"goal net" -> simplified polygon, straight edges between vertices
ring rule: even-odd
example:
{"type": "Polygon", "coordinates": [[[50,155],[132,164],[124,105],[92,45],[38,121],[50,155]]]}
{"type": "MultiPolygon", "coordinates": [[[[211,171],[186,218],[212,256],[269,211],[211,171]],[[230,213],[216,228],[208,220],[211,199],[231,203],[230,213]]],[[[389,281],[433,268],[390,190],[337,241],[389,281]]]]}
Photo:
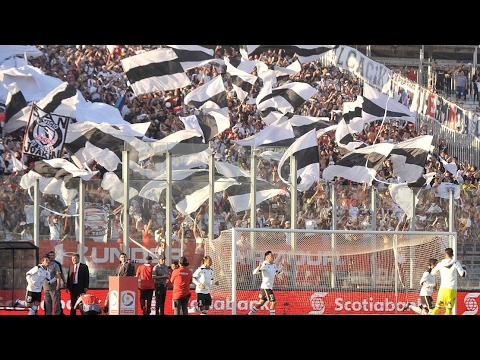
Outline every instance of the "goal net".
{"type": "MultiPolygon", "coordinates": [[[[276,300],[276,314],[400,314],[408,301],[420,304],[419,292],[421,287],[419,281],[428,264],[430,258],[443,259],[446,246],[456,249],[456,233],[444,232],[381,232],[330,230],[235,228],[221,233],[220,237],[205,244],[205,254],[212,256],[215,278],[220,284],[211,289],[213,304],[209,314],[246,314],[257,301],[260,292],[261,274],[253,275],[253,271],[264,258],[265,251],[271,250],[278,265],[285,265],[283,272],[276,276],[273,288],[276,300]]],[[[269,314],[268,302],[255,314],[269,314]]]]}

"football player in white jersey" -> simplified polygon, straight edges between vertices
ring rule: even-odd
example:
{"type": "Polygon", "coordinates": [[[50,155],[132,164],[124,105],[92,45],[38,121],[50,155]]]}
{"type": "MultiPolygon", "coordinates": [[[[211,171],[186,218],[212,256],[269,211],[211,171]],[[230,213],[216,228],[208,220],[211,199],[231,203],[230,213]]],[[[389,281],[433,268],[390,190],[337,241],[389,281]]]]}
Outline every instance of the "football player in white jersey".
{"type": "Polygon", "coordinates": [[[209,309],[212,304],[212,299],[210,291],[212,285],[219,285],[218,281],[214,281],[214,273],[211,267],[212,263],[211,257],[207,255],[203,259],[203,264],[198,268],[194,271],[192,281],[196,286],[195,290],[196,294],[197,307],[189,308],[189,313],[201,311],[201,315],[207,315],[209,309]]]}
{"type": "Polygon", "coordinates": [[[36,315],[41,299],[42,289],[44,284],[44,280],[46,280],[51,284],[57,281],[58,273],[55,277],[51,277],[51,272],[47,269],[50,262],[50,258],[48,254],[44,254],[39,265],[37,265],[31,269],[26,273],[27,287],[26,289],[27,291],[25,300],[17,299],[12,305],[15,309],[19,304],[26,308],[29,308],[29,312],[28,315],[36,315]]]}
{"type": "Polygon", "coordinates": [[[277,265],[274,261],[274,257],[272,251],[268,250],[270,251],[265,252],[264,261],[262,262],[254,269],[253,274],[255,275],[261,272],[262,276],[262,281],[260,287],[261,291],[259,295],[259,299],[257,303],[251,309],[247,315],[253,315],[268,299],[269,305],[270,315],[275,315],[275,311],[276,301],[273,291],[274,280],[276,275],[280,274],[283,270],[284,266],[277,267],[277,265]]]}

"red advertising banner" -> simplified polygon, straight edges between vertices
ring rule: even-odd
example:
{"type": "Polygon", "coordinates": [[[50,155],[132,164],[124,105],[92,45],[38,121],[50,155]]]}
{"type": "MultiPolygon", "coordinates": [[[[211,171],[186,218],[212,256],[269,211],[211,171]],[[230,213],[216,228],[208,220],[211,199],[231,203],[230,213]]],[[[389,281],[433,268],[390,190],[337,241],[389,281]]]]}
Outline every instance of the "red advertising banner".
{"type": "MultiPolygon", "coordinates": [[[[348,293],[335,291],[329,292],[287,291],[276,290],[277,305],[276,310],[277,315],[290,314],[330,315],[335,314],[344,315],[373,314],[377,315],[402,314],[409,315],[415,314],[412,310],[403,311],[406,302],[403,298],[395,302],[395,293],[355,292],[348,293]]],[[[480,292],[459,292],[457,296],[457,315],[479,315],[478,299],[480,292]]],[[[214,315],[232,315],[232,303],[231,294],[221,295],[216,293],[209,314],[214,315]]],[[[236,314],[246,314],[258,298],[258,291],[238,291],[236,314]]],[[[0,315],[26,315],[27,311],[20,309],[15,310],[10,307],[4,308],[4,304],[0,304],[0,315]]],[[[61,295],[63,312],[68,316],[71,305],[68,294],[63,289],[61,295]]],[[[167,293],[165,313],[173,316],[171,289],[167,293]]],[[[88,290],[104,301],[108,292],[107,288],[101,290],[88,290]]],[[[264,306],[255,314],[264,315],[269,315],[268,307],[264,306]]],[[[44,315],[43,300],[37,315],[44,315]]],[[[195,305],[195,293],[192,289],[191,306],[195,305]]],[[[152,303],[151,315],[154,315],[155,303],[155,297],[152,303]]],[[[420,299],[416,297],[408,300],[420,304],[420,299]]]]}

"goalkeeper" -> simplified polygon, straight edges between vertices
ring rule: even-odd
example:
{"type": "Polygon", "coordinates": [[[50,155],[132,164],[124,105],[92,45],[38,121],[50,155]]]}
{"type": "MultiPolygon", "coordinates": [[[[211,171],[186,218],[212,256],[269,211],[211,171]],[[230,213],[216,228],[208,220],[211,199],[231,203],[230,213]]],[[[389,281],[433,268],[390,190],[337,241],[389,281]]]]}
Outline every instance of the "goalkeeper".
{"type": "Polygon", "coordinates": [[[410,309],[419,314],[424,315],[431,314],[434,307],[434,303],[432,295],[434,291],[437,287],[435,276],[431,274],[432,269],[438,264],[438,260],[430,257],[427,270],[423,273],[420,282],[420,284],[422,287],[419,294],[421,302],[420,306],[417,306],[413,303],[409,302],[406,306],[403,311],[410,309]]]}
{"type": "Polygon", "coordinates": [[[457,294],[457,274],[464,278],[467,274],[465,267],[457,260],[453,260],[453,249],[449,247],[445,249],[445,258],[434,267],[431,272],[432,275],[440,274],[441,279],[440,286],[435,306],[431,314],[434,315],[438,314],[441,308],[445,309],[445,315],[452,315],[452,310],[455,305],[457,294]]]}

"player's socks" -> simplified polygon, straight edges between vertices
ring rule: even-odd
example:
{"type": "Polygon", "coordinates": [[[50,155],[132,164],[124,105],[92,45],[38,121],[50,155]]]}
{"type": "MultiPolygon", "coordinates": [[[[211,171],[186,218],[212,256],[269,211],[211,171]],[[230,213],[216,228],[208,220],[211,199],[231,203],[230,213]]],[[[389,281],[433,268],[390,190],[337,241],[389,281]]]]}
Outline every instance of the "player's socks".
{"type": "Polygon", "coordinates": [[[248,314],[249,315],[253,315],[257,310],[257,309],[255,306],[253,307],[252,308],[248,314]]]}
{"type": "Polygon", "coordinates": [[[36,314],[38,307],[34,305],[32,305],[32,306],[29,310],[28,316],[29,315],[36,315],[36,314]]]}
{"type": "Polygon", "coordinates": [[[275,315],[276,313],[275,309],[270,309],[270,315],[275,315]]]}

